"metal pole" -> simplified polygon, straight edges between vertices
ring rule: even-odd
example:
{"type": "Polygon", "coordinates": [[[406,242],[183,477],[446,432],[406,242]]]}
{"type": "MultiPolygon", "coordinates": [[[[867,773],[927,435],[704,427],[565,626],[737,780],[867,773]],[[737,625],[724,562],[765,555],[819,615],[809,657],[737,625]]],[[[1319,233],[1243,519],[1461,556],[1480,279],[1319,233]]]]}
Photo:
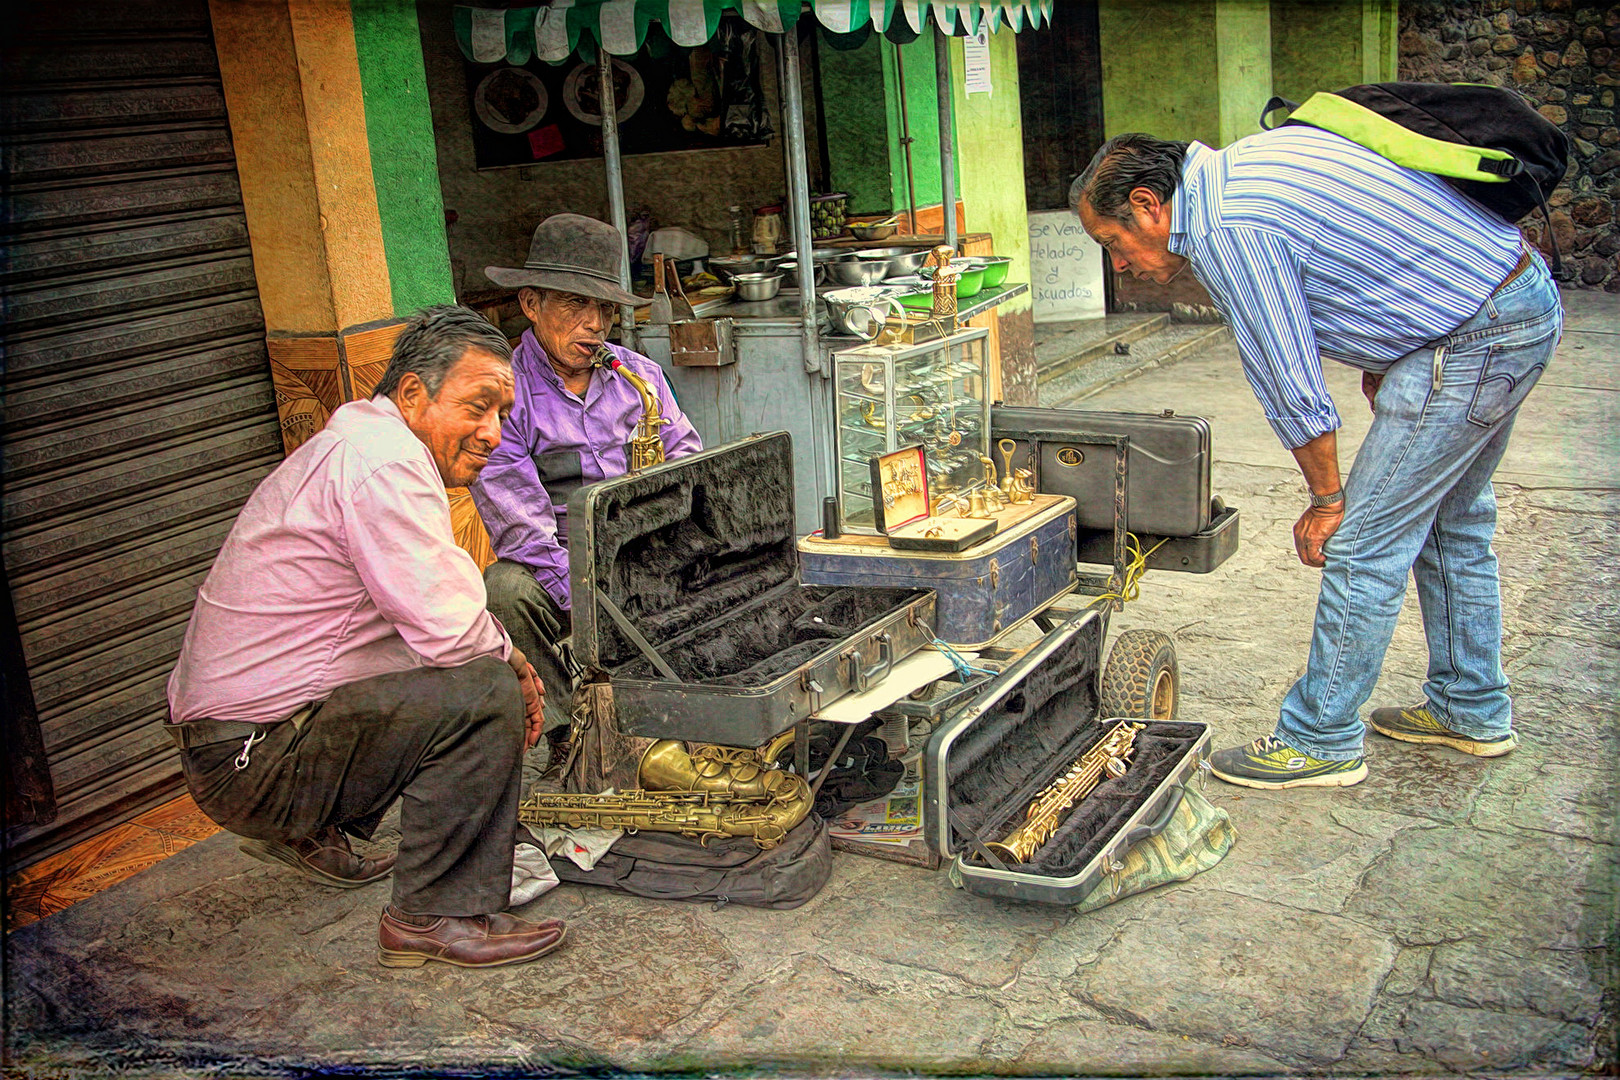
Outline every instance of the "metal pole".
{"type": "Polygon", "coordinates": [[[940,158],[944,243],[953,249],[957,248],[959,240],[956,221],[956,198],[954,168],[952,79],[950,58],[949,37],[936,24],[935,31],[935,52],[939,118],[940,158]]]}
{"type": "Polygon", "coordinates": [[[903,63],[903,53],[899,45],[891,43],[893,50],[899,99],[901,124],[901,135],[909,203],[908,232],[913,235],[918,234],[917,217],[917,207],[912,150],[913,139],[909,129],[907,94],[903,63]]]}
{"type": "Polygon", "coordinates": [[[793,214],[792,228],[800,285],[800,311],[804,369],[808,372],[821,372],[821,366],[815,292],[804,119],[798,43],[796,28],[781,33],[783,124],[788,164],[787,177],[793,214]]]}
{"type": "MultiPolygon", "coordinates": [[[[620,286],[630,291],[631,275],[629,261],[626,216],[616,112],[616,97],[613,85],[613,63],[611,55],[598,44],[598,61],[599,102],[602,110],[602,132],[607,189],[611,222],[619,233],[621,248],[620,286]]],[[[620,324],[621,342],[628,348],[636,348],[635,307],[628,305],[620,305],[620,324]]]]}

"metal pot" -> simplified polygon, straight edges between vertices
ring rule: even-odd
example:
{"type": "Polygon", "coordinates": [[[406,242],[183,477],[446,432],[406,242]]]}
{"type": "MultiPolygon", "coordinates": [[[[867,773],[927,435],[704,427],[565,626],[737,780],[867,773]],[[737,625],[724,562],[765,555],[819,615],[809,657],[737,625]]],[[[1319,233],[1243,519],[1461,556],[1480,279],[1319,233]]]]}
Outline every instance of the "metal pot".
{"type": "Polygon", "coordinates": [[[870,259],[851,257],[839,261],[829,262],[827,271],[828,277],[833,281],[843,285],[854,286],[868,286],[876,284],[889,274],[889,262],[886,258],[870,259]]]}
{"type": "Polygon", "coordinates": [[[904,313],[888,290],[874,287],[854,287],[830,290],[822,295],[828,313],[830,326],[835,333],[853,336],[870,341],[882,330],[886,316],[890,310],[899,312],[902,317],[904,313]]]}
{"type": "Polygon", "coordinates": [[[781,287],[783,274],[777,273],[749,273],[733,275],[732,282],[736,287],[738,299],[748,302],[758,302],[772,299],[777,295],[781,287]]]}

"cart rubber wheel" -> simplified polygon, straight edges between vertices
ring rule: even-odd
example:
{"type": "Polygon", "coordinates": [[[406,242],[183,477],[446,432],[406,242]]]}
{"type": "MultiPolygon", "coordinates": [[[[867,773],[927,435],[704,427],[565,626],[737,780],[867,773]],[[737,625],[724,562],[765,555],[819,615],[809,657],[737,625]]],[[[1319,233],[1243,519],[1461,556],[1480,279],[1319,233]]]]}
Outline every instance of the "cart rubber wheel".
{"type": "Polygon", "coordinates": [[[1174,643],[1165,633],[1138,628],[1122,633],[1114,644],[1102,674],[1099,715],[1105,718],[1112,717],[1163,720],[1175,720],[1179,701],[1179,670],[1174,643]]]}

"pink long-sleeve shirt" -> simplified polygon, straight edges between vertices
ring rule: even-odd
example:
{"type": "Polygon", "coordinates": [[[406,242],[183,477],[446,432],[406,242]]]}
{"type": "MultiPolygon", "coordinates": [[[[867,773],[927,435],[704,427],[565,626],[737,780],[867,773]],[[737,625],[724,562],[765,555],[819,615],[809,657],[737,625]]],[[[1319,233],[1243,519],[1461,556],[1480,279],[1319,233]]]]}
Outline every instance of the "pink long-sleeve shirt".
{"type": "Polygon", "coordinates": [[[346,683],[412,668],[458,666],[485,655],[507,660],[512,645],[501,625],[487,612],[484,583],[474,560],[454,542],[446,490],[428,449],[408,428],[394,403],[385,397],[345,404],[333,413],[328,423],[263,481],[245,504],[199,592],[177,665],[167,686],[172,721],[203,719],[277,722],[346,683]]]}

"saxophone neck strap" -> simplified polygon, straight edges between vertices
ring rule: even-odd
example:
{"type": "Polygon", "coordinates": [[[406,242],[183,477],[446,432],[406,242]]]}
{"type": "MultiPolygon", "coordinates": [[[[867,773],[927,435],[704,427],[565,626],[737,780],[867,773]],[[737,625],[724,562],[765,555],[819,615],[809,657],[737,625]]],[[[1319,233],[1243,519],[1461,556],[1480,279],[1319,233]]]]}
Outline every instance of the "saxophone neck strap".
{"type": "Polygon", "coordinates": [[[608,615],[621,632],[634,644],[664,678],[673,682],[681,682],[680,678],[646,638],[635,628],[621,610],[604,592],[598,591],[596,595],[599,605],[608,615]]]}
{"type": "Polygon", "coordinates": [[[966,836],[968,846],[988,863],[994,869],[1005,871],[1009,869],[984,843],[981,836],[967,825],[957,810],[951,809],[948,813],[949,822],[956,831],[966,836]]]}

